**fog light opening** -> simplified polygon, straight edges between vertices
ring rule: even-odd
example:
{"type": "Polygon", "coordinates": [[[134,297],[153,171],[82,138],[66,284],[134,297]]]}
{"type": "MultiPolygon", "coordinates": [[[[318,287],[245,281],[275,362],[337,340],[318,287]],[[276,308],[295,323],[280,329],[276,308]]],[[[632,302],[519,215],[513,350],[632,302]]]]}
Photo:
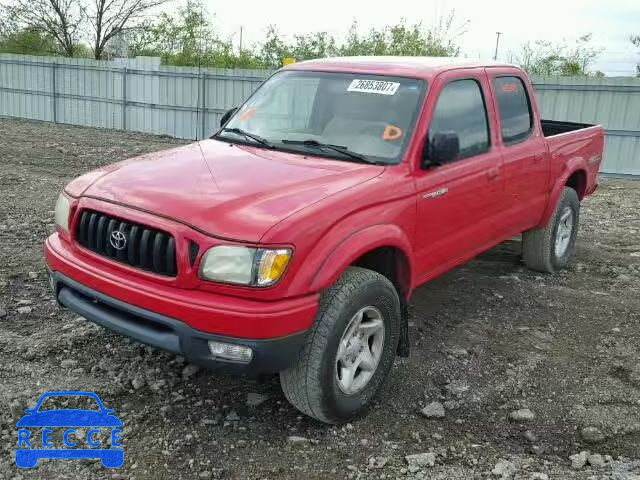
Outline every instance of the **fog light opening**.
{"type": "Polygon", "coordinates": [[[248,363],[252,360],[253,353],[251,348],[242,345],[230,344],[214,341],[209,341],[208,343],[210,352],[213,356],[229,360],[238,361],[244,363],[248,363]]]}

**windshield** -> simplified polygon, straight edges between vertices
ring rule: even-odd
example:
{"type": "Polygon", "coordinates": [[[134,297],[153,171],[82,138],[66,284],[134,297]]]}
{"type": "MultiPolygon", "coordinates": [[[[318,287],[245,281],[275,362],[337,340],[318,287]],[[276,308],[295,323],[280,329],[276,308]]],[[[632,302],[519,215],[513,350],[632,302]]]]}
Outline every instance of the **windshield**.
{"type": "Polygon", "coordinates": [[[411,136],[424,90],[425,82],[419,79],[373,75],[296,71],[283,71],[273,76],[258,89],[217,134],[219,138],[265,146],[281,150],[300,151],[351,161],[375,161],[387,164],[398,163],[411,136]]]}

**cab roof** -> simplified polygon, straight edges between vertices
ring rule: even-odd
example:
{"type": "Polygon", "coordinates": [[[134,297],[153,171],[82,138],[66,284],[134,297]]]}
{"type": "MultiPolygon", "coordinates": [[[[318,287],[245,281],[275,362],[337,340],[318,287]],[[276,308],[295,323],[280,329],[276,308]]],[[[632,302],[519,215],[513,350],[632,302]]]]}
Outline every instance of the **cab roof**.
{"type": "Polygon", "coordinates": [[[286,66],[284,70],[298,70],[346,72],[393,75],[429,79],[444,71],[462,68],[503,67],[520,69],[514,65],[490,60],[475,60],[457,57],[429,57],[407,56],[353,56],[349,57],[340,57],[326,58],[304,61],[286,66]]]}

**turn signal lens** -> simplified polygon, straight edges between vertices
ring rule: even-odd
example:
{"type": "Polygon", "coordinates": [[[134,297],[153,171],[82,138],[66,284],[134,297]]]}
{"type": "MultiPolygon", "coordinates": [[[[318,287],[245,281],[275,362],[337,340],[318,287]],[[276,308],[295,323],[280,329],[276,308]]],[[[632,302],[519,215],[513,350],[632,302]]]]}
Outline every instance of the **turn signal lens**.
{"type": "Polygon", "coordinates": [[[276,250],[261,250],[261,257],[258,264],[257,284],[261,286],[269,285],[275,283],[284,273],[289,262],[291,251],[287,249],[280,249],[276,250]]]}

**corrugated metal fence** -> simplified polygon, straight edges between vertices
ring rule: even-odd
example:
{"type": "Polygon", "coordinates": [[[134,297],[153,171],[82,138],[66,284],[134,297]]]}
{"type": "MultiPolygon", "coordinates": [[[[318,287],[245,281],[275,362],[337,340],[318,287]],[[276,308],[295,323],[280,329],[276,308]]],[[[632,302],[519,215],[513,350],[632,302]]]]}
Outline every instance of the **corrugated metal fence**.
{"type": "Polygon", "coordinates": [[[0,54],[0,115],[87,126],[137,131],[191,139],[200,139],[211,134],[219,124],[220,118],[228,109],[238,105],[254,91],[271,72],[264,70],[243,70],[161,67],[158,58],[119,59],[115,61],[24,56],[0,54]]]}
{"type": "MultiPolygon", "coordinates": [[[[158,58],[119,59],[114,61],[102,61],[0,54],[0,115],[96,127],[131,130],[198,140],[210,135],[217,127],[222,113],[241,103],[272,72],[264,70],[203,69],[161,66],[158,58]]],[[[543,117],[551,119],[604,124],[607,134],[605,160],[602,169],[605,173],[640,175],[640,79],[630,78],[533,77],[543,117]]]]}

